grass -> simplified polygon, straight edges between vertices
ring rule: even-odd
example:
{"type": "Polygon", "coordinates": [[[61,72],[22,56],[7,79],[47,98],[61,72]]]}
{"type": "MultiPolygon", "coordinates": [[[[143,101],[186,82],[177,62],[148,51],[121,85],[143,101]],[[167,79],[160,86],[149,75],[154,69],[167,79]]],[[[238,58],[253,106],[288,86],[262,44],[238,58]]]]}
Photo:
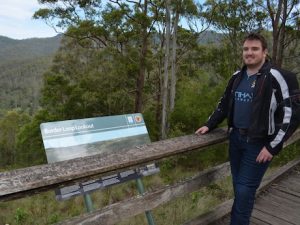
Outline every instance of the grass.
{"type": "MultiPolygon", "coordinates": [[[[54,191],[49,191],[44,193],[21,199],[5,202],[0,202],[0,225],[5,224],[14,225],[46,225],[55,223],[85,213],[85,208],[82,195],[71,199],[63,201],[56,201],[54,191]]],[[[181,224],[201,214],[213,209],[217,205],[232,197],[231,179],[228,177],[218,182],[210,185],[197,191],[173,200],[156,208],[152,212],[156,225],[177,224],[181,224]]],[[[202,170],[222,163],[227,160],[227,148],[226,144],[220,144],[203,151],[196,151],[186,154],[166,159],[159,164],[161,172],[158,174],[143,178],[143,182],[147,191],[156,190],[168,184],[172,184],[191,176],[202,170]]],[[[93,200],[94,206],[97,209],[121,200],[137,195],[136,185],[135,181],[132,181],[101,190],[93,192],[91,196],[93,200]]],[[[269,173],[276,168],[283,165],[293,159],[300,156],[299,140],[297,143],[290,146],[283,150],[279,156],[275,157],[268,172],[269,173]]],[[[145,214],[141,214],[118,223],[118,225],[147,225],[145,214]]]]}
{"type": "MultiPolygon", "coordinates": [[[[228,176],[228,178],[204,188],[202,188],[198,191],[194,192],[173,200],[154,209],[152,212],[156,225],[164,225],[169,224],[176,225],[182,224],[187,221],[199,215],[207,212],[213,209],[215,206],[232,197],[231,180],[228,176]]],[[[145,215],[142,214],[125,220],[117,224],[119,225],[146,225],[147,223],[145,215]]]]}

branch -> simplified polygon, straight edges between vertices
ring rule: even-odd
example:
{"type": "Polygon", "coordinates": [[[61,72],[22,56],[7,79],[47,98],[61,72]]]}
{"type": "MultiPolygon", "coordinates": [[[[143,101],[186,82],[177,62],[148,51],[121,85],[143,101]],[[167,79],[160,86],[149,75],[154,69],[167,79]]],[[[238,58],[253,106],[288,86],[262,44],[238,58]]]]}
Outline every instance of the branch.
{"type": "MultiPolygon", "coordinates": [[[[131,16],[127,13],[125,13],[125,17],[126,16],[133,21],[138,23],[140,24],[142,24],[137,21],[131,16]]],[[[122,6],[119,2],[118,0],[113,1],[115,0],[108,0],[111,2],[117,4],[121,9],[122,6]]]]}
{"type": "Polygon", "coordinates": [[[77,22],[81,21],[80,20],[80,16],[77,14],[76,10],[76,8],[70,1],[69,3],[70,5],[73,9],[75,16],[76,18],[77,16],[77,22]]]}
{"type": "Polygon", "coordinates": [[[268,11],[271,18],[272,24],[273,29],[275,25],[273,24],[275,24],[275,20],[274,15],[275,14],[273,10],[272,9],[271,5],[270,0],[267,0],[267,10],[268,8],[267,12],[268,11]]]}
{"type": "Polygon", "coordinates": [[[125,0],[130,3],[137,4],[141,9],[141,0],[137,2],[130,0],[125,0]]]}
{"type": "Polygon", "coordinates": [[[159,12],[162,7],[157,7],[157,5],[156,5],[150,1],[149,3],[155,8],[155,16],[153,18],[152,24],[150,25],[149,30],[147,34],[147,38],[148,38],[154,26],[157,21],[159,13],[159,12]]]}

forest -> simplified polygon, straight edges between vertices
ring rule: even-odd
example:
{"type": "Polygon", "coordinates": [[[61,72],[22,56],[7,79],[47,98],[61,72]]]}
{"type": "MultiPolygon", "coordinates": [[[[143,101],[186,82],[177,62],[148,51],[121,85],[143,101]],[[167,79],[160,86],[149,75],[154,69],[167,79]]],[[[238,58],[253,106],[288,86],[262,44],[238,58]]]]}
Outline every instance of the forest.
{"type": "Polygon", "coordinates": [[[39,106],[40,89],[41,89],[43,81],[43,73],[48,69],[51,64],[54,53],[58,50],[61,38],[61,34],[55,37],[49,38],[34,38],[22,40],[16,40],[1,36],[0,37],[0,76],[1,80],[0,87],[0,94],[1,98],[0,107],[0,115],[2,116],[8,110],[19,108],[26,111],[31,115],[39,106]]]}
{"type": "MultiPolygon", "coordinates": [[[[14,66],[15,62],[0,64],[1,72],[1,89],[0,134],[0,171],[47,163],[39,126],[45,122],[142,112],[152,141],[194,133],[197,128],[203,124],[214,109],[231,75],[242,66],[241,48],[245,35],[254,32],[262,33],[267,39],[270,59],[274,65],[294,71],[300,82],[300,16],[300,2],[296,0],[255,0],[251,1],[211,0],[204,1],[188,0],[141,0],[137,1],[125,0],[38,0],[41,7],[32,17],[41,20],[54,28],[60,28],[66,31],[61,36],[60,47],[48,56],[34,58],[28,63],[17,58],[19,67],[14,66]],[[18,72],[22,66],[27,67],[28,73],[18,72]]],[[[194,160],[195,155],[174,158],[162,163],[161,179],[171,181],[176,178],[168,176],[166,171],[172,171],[177,166],[181,166],[183,171],[187,168],[201,169],[194,160]]],[[[0,212],[0,222],[15,221],[11,224],[30,224],[27,208],[19,208],[13,212],[8,220],[0,212]]],[[[226,160],[226,153],[217,155],[214,149],[201,156],[207,165],[226,160]]],[[[278,165],[299,155],[299,150],[293,149],[277,160],[278,165]]],[[[58,221],[67,215],[52,214],[40,224],[50,224],[58,221]]],[[[10,209],[9,203],[0,205],[0,209],[10,209]]],[[[71,212],[76,215],[81,211],[77,209],[71,212]]],[[[48,199],[49,195],[41,197],[48,199]]],[[[107,198],[106,202],[113,201],[107,198]]]]}

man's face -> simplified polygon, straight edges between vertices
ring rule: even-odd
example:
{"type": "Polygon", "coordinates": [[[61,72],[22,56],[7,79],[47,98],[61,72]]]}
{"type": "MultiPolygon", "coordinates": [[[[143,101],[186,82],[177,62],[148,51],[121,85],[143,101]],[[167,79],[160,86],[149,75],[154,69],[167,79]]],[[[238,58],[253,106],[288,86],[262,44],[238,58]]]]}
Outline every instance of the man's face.
{"type": "Polygon", "coordinates": [[[243,58],[244,64],[248,67],[260,67],[265,61],[265,60],[267,53],[267,49],[263,50],[261,42],[258,40],[246,40],[243,45],[243,58]]]}

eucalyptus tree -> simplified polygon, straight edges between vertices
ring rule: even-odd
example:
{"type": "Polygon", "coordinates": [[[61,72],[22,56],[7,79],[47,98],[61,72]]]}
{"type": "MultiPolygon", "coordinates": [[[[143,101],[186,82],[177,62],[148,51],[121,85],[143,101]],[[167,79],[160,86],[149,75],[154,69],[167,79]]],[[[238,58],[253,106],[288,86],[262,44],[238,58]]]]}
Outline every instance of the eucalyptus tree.
{"type": "MultiPolygon", "coordinates": [[[[199,14],[199,8],[195,2],[191,0],[177,0],[175,1],[165,1],[165,19],[162,23],[163,31],[165,35],[162,36],[162,47],[164,47],[164,64],[163,73],[165,75],[161,78],[162,82],[162,91],[162,102],[161,137],[166,138],[170,124],[169,125],[168,119],[169,115],[174,111],[176,94],[177,73],[178,55],[177,53],[179,41],[182,45],[182,40],[178,40],[178,30],[181,28],[179,23],[183,17],[188,23],[189,20],[197,18],[199,14]]],[[[189,44],[186,46],[179,46],[183,48],[189,46],[189,44]]]]}
{"type": "Polygon", "coordinates": [[[168,96],[168,92],[169,72],[169,63],[170,43],[171,27],[170,4],[170,0],[166,0],[165,2],[166,14],[166,19],[165,44],[165,48],[164,67],[164,71],[162,91],[162,114],[161,133],[162,139],[165,139],[167,134],[165,133],[167,133],[166,128],[167,130],[167,116],[168,96]]]}
{"type": "Polygon", "coordinates": [[[204,5],[205,7],[205,11],[203,14],[211,23],[214,28],[219,32],[221,32],[225,35],[227,43],[229,43],[229,47],[231,51],[231,55],[227,56],[232,59],[232,67],[237,67],[241,64],[240,49],[242,38],[244,34],[252,31],[261,29],[266,18],[266,14],[261,10],[258,9],[254,3],[255,2],[244,0],[239,1],[231,0],[207,0],[204,5]]]}
{"type": "Polygon", "coordinates": [[[300,38],[299,22],[300,20],[300,0],[265,0],[267,1],[257,0],[256,5],[263,10],[267,12],[269,19],[266,26],[271,25],[272,31],[272,59],[273,63],[280,67],[282,66],[283,61],[285,54],[285,50],[295,41],[300,38]]]}

